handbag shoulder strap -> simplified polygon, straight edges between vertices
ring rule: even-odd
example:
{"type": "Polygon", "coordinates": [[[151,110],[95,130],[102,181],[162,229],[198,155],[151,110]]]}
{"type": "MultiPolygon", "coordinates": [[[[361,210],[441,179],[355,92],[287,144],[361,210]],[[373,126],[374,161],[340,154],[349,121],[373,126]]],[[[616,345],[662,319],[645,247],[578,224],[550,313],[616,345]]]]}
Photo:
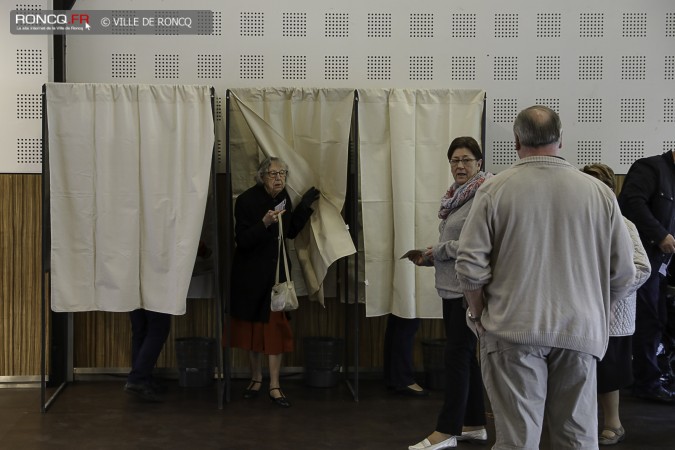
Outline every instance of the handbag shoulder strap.
{"type": "Polygon", "coordinates": [[[285,245],[283,245],[284,236],[283,231],[282,214],[278,215],[279,220],[278,224],[279,228],[278,245],[278,255],[276,271],[275,276],[275,284],[279,284],[279,267],[281,259],[282,253],[282,247],[283,249],[284,267],[285,269],[286,281],[291,281],[288,269],[286,250],[285,245]]]}

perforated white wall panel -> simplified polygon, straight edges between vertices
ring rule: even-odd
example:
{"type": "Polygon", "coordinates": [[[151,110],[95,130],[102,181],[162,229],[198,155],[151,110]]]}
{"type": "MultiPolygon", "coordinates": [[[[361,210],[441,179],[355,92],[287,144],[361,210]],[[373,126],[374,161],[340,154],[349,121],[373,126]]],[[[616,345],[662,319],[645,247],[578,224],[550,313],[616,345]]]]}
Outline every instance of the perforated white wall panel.
{"type": "Polygon", "coordinates": [[[49,73],[48,36],[12,35],[9,30],[11,10],[27,10],[34,11],[50,9],[51,2],[44,0],[33,0],[24,2],[2,2],[5,9],[4,16],[0,22],[0,57],[3,62],[0,67],[0,173],[32,173],[41,171],[41,133],[42,119],[41,93],[42,85],[48,81],[49,73]]]}
{"type": "MultiPolygon", "coordinates": [[[[675,0],[568,0],[564,2],[543,2],[535,0],[428,0],[424,2],[295,0],[272,2],[268,0],[195,0],[188,3],[177,0],[115,1],[114,7],[122,10],[145,9],[208,9],[214,11],[214,34],[197,36],[146,36],[127,34],[68,38],[68,82],[171,83],[213,84],[218,92],[219,144],[222,152],[223,96],[227,88],[265,86],[462,88],[479,88],[487,90],[487,163],[490,170],[499,171],[516,161],[510,124],[519,110],[534,103],[549,105],[561,114],[564,128],[564,157],[577,166],[602,161],[624,174],[635,159],[675,148],[675,0]]],[[[102,0],[79,0],[75,9],[109,9],[112,3],[102,0]]]]}

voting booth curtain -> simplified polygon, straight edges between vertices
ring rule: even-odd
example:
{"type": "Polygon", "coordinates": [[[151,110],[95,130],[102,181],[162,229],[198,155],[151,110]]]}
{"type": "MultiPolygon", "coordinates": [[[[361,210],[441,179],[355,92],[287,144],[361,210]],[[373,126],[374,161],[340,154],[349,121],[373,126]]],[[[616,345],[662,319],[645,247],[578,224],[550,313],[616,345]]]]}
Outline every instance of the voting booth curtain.
{"type": "Polygon", "coordinates": [[[176,315],[185,314],[187,295],[202,227],[209,184],[214,138],[210,88],[206,86],[47,83],[46,90],[48,127],[51,231],[51,309],[56,312],[101,311],[123,312],[139,308],[176,315]]]}
{"type": "Polygon", "coordinates": [[[442,304],[435,288],[433,267],[417,267],[407,260],[398,259],[408,250],[425,248],[438,242],[438,211],[441,199],[452,182],[452,177],[447,158],[447,150],[452,139],[459,136],[472,136],[480,143],[485,92],[481,90],[457,90],[359,89],[360,195],[363,231],[366,313],[368,317],[391,313],[404,318],[442,318],[442,304]]]}
{"type": "MultiPolygon", "coordinates": [[[[174,314],[183,314],[204,215],[213,145],[213,125],[209,88],[200,86],[173,86],[82,84],[47,84],[47,104],[50,152],[52,305],[53,311],[128,311],[139,307],[174,314]]],[[[409,249],[426,247],[438,241],[437,206],[452,180],[446,152],[452,138],[467,135],[480,140],[484,98],[483,90],[359,89],[359,186],[365,267],[363,277],[367,317],[393,313],[402,317],[441,318],[441,306],[434,284],[433,268],[420,268],[398,258],[409,249]]],[[[252,185],[257,164],[265,156],[279,156],[289,164],[288,189],[295,203],[311,185],[322,191],[310,223],[294,241],[300,276],[293,278],[307,282],[300,292],[323,302],[323,283],[330,266],[339,259],[356,252],[341,214],[345,202],[351,121],[354,105],[353,89],[268,88],[232,90],[231,137],[234,196],[252,185]]]]}
{"type": "MultiPolygon", "coordinates": [[[[437,208],[452,179],[446,154],[450,141],[456,136],[472,136],[481,142],[484,90],[359,89],[358,94],[359,187],[355,190],[360,196],[364,267],[358,278],[365,290],[360,297],[366,304],[366,316],[376,316],[392,313],[407,318],[437,318],[442,316],[440,300],[435,289],[433,268],[420,268],[398,258],[409,249],[424,248],[438,241],[437,208]]],[[[355,253],[354,247],[340,213],[345,202],[350,125],[353,109],[355,91],[347,89],[253,88],[232,90],[230,145],[233,171],[233,189],[235,196],[250,187],[259,161],[266,156],[279,156],[289,164],[288,191],[295,200],[311,185],[320,188],[322,195],[310,224],[294,242],[303,277],[292,274],[294,280],[307,282],[306,288],[300,283],[299,292],[323,300],[322,286],[329,266],[340,258],[355,253]]]]}
{"type": "Polygon", "coordinates": [[[350,129],[353,107],[354,91],[350,89],[274,88],[259,89],[235,89],[231,90],[234,107],[232,111],[230,141],[233,170],[233,189],[235,196],[254,184],[254,175],[260,160],[266,156],[280,157],[289,165],[287,188],[294,205],[298,204],[301,195],[312,185],[322,191],[319,200],[313,205],[314,211],[308,223],[293,242],[298,264],[294,264],[294,272],[291,276],[299,292],[323,303],[324,294],[323,283],[329,268],[338,259],[356,252],[341,212],[345,202],[350,129]],[[301,269],[302,277],[296,276],[301,269]]]}

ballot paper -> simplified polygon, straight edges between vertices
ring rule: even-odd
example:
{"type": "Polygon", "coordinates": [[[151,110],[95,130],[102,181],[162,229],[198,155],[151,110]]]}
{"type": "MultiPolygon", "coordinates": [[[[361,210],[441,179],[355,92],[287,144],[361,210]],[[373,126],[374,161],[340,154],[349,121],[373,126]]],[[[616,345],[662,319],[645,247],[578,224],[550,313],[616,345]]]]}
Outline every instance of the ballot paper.
{"type": "Polygon", "coordinates": [[[400,259],[405,259],[416,260],[424,256],[425,252],[425,250],[413,249],[414,250],[410,250],[400,257],[400,259]]]}

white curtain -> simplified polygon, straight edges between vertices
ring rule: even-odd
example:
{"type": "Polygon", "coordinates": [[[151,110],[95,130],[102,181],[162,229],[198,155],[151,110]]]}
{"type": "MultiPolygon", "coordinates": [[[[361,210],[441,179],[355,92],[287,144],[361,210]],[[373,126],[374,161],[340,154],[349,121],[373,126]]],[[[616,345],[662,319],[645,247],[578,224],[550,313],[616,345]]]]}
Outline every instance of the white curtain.
{"type": "Polygon", "coordinates": [[[60,312],[71,312],[96,310],[122,312],[140,308],[177,315],[185,313],[185,301],[194,263],[205,210],[214,140],[214,131],[209,87],[203,86],[75,84],[48,83],[47,90],[50,165],[52,310],[60,312]]]}
{"type": "Polygon", "coordinates": [[[438,242],[438,211],[440,200],[451,183],[452,178],[446,154],[451,140],[458,136],[471,136],[480,142],[484,90],[451,90],[359,89],[360,188],[364,241],[365,263],[366,315],[370,317],[392,313],[404,318],[442,318],[442,306],[435,287],[433,268],[415,266],[407,260],[398,259],[407,251],[414,248],[421,249],[438,242]]]}
{"type": "MultiPolygon", "coordinates": [[[[233,89],[232,98],[259,147],[265,155],[282,157],[289,165],[288,190],[294,205],[298,204],[301,195],[312,185],[321,190],[321,198],[314,205],[315,210],[308,224],[294,241],[295,248],[309,296],[323,303],[323,282],[330,265],[340,258],[355,253],[355,248],[341,214],[345,199],[350,128],[353,106],[354,91],[350,89],[285,89],[265,88],[261,89],[233,89]]],[[[239,131],[237,136],[232,136],[233,172],[240,170],[246,174],[246,178],[233,178],[234,192],[240,192],[251,185],[258,160],[258,151],[243,143],[245,132],[239,131]],[[235,149],[247,149],[248,153],[235,155],[235,149]]],[[[234,114],[231,119],[235,125],[239,122],[234,114]]]]}

